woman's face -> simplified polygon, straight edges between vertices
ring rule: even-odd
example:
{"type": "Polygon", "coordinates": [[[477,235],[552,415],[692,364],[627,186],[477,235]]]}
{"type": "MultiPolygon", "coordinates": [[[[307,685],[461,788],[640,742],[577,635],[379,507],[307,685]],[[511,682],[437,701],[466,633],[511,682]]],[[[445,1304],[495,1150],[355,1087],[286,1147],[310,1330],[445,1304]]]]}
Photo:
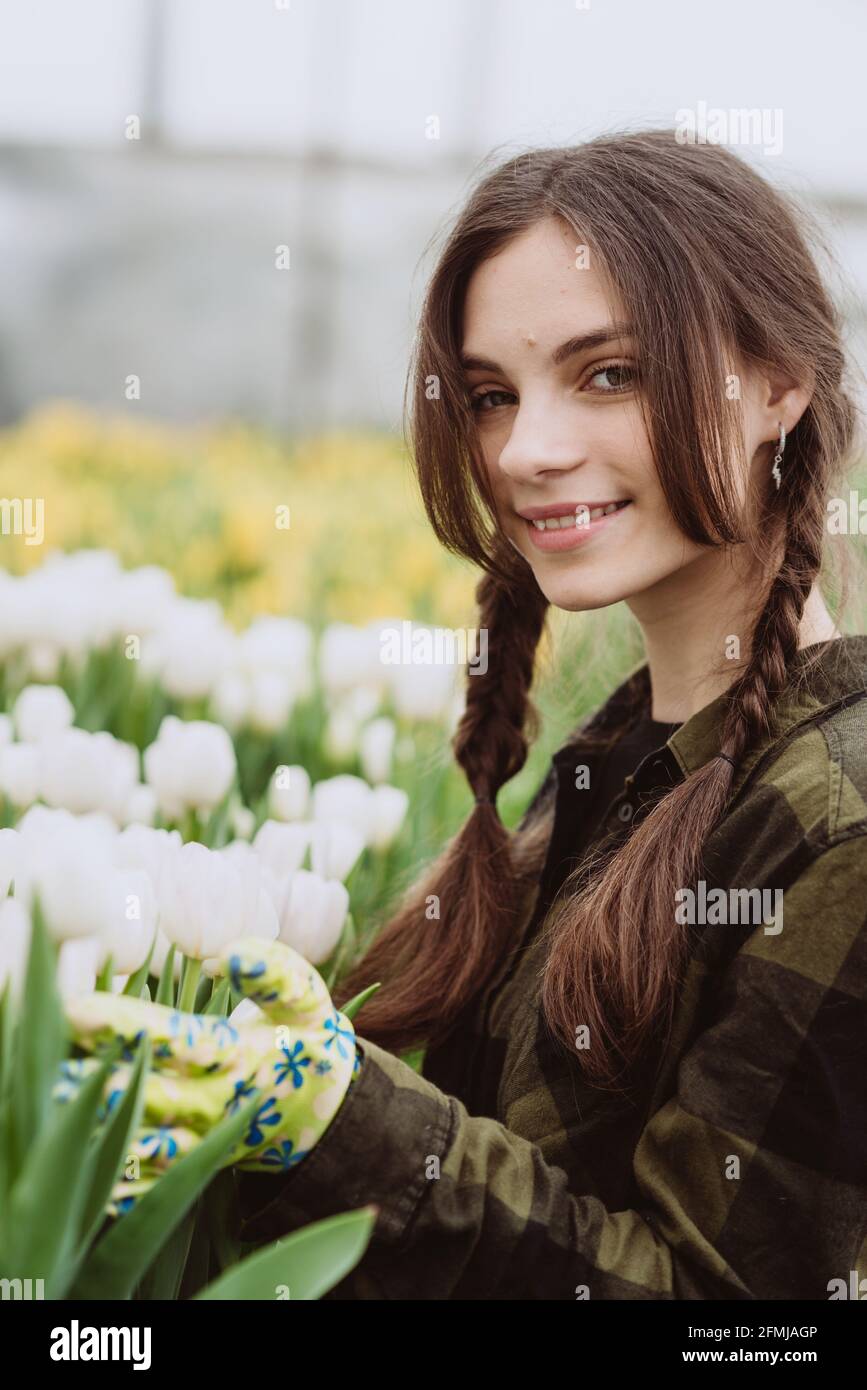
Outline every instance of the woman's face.
{"type": "MultiPolygon", "coordinates": [[[[548,602],[570,611],[594,609],[665,586],[667,593],[688,579],[683,572],[701,558],[720,553],[687,539],[673,521],[656,474],[635,386],[635,344],[621,306],[610,303],[594,268],[576,268],[576,236],[559,218],[539,222],[477,268],[469,282],[465,304],[463,354],[484,466],[489,474],[503,533],[529,563],[548,602]]],[[[750,446],[758,446],[764,421],[751,400],[744,399],[750,446]]]]}

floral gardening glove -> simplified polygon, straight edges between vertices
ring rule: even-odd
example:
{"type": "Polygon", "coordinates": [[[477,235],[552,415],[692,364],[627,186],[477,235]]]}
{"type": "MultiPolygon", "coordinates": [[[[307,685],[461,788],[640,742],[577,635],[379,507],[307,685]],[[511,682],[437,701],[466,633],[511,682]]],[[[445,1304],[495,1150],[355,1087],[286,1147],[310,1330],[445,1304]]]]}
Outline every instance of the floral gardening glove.
{"type": "MultiPolygon", "coordinates": [[[[294,950],[280,942],[244,936],[226,946],[215,970],[264,1012],[255,1018],[235,1023],[220,1015],[194,1014],[135,998],[99,992],[65,1001],[75,1043],[94,1054],[121,1039],[126,1057],[142,1034],[148,1034],[153,1047],[152,1068],[145,1085],[144,1121],[129,1154],[138,1158],[139,1176],[116,1183],[110,1214],[118,1214],[151,1187],[163,1171],[192,1148],[224,1116],[259,1093],[261,1100],[249,1129],[223,1163],[261,1171],[285,1171],[303,1159],[319,1140],[343,1101],[361,1066],[351,1020],[336,1010],[319,972],[294,950]]],[[[99,1064],[89,1058],[64,1063],[64,1078],[54,1093],[62,1098],[99,1064]]],[[[107,1086],[107,1110],[117,1103],[128,1082],[132,1064],[117,1064],[107,1086]]]]}

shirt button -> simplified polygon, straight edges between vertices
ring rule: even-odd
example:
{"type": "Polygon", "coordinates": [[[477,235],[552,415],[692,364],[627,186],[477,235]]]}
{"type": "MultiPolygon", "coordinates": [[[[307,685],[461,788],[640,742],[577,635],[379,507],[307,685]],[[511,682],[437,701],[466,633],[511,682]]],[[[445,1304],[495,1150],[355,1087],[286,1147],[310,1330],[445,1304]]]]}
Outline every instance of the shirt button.
{"type": "Polygon", "coordinates": [[[618,817],[623,823],[629,820],[633,817],[634,809],[632,803],[627,801],[622,804],[618,810],[618,817]]]}

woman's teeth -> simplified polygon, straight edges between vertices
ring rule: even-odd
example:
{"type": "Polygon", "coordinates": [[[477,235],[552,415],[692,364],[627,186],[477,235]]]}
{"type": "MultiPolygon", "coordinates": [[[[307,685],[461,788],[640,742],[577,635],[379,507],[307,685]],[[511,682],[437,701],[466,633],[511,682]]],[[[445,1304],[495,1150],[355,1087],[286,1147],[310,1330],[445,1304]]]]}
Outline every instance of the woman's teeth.
{"type": "Polygon", "coordinates": [[[548,529],[562,529],[579,524],[586,524],[620,509],[628,503],[625,502],[609,504],[603,507],[588,509],[582,507],[560,517],[551,517],[541,520],[533,520],[533,526],[540,531],[548,529]]]}

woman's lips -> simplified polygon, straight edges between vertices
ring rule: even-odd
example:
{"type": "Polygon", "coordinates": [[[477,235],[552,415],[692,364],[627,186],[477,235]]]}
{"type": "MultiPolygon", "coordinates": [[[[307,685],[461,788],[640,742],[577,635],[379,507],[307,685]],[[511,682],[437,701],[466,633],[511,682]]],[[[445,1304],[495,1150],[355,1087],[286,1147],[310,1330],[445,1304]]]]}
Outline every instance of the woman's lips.
{"type": "Polygon", "coordinates": [[[533,521],[522,518],[532,543],[537,550],[545,552],[555,552],[571,550],[579,546],[619,519],[629,508],[632,502],[627,502],[625,506],[591,521],[579,521],[573,525],[551,529],[539,530],[533,521]]]}

